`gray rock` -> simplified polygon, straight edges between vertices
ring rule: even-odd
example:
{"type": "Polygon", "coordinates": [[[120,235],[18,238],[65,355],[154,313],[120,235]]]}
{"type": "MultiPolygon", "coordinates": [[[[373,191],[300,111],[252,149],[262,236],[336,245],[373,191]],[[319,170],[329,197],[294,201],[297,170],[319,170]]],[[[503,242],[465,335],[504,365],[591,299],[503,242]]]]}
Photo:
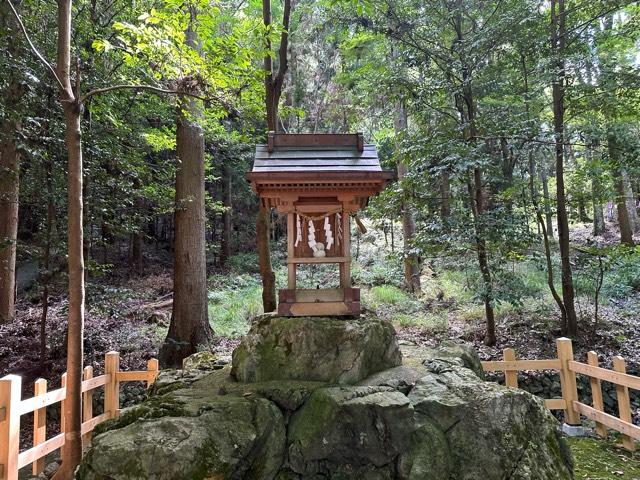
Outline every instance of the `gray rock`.
{"type": "Polygon", "coordinates": [[[492,383],[482,381],[468,369],[454,365],[440,366],[435,371],[420,379],[408,396],[418,415],[423,415],[445,433],[455,478],[488,480],[510,478],[537,480],[572,479],[572,464],[569,450],[561,436],[557,422],[541,400],[524,391],[511,389],[492,383]]]}
{"type": "Polygon", "coordinates": [[[449,363],[471,369],[479,378],[484,379],[485,377],[480,358],[474,348],[469,345],[449,341],[441,343],[437,348],[418,346],[402,346],[403,356],[413,358],[411,364],[414,365],[419,362],[426,364],[435,361],[449,363]]]}
{"type": "Polygon", "coordinates": [[[408,366],[406,365],[401,365],[372,375],[358,383],[358,385],[373,386],[385,386],[390,387],[406,395],[414,387],[418,380],[429,372],[427,368],[421,365],[408,366]]]}
{"type": "Polygon", "coordinates": [[[410,448],[399,457],[398,466],[399,477],[404,480],[437,480],[455,478],[451,477],[453,457],[445,434],[432,422],[425,416],[416,412],[416,428],[412,435],[410,448]]]}
{"type": "Polygon", "coordinates": [[[272,403],[262,398],[250,399],[233,396],[208,396],[194,388],[156,397],[136,407],[124,410],[118,419],[106,423],[106,430],[94,437],[91,447],[84,458],[77,476],[78,480],[141,480],[146,479],[173,480],[216,478],[227,479],[273,479],[279,470],[284,456],[285,434],[282,414],[272,403]]]}
{"type": "Polygon", "coordinates": [[[208,371],[220,369],[224,366],[219,364],[217,355],[208,351],[200,351],[202,352],[197,352],[187,357],[183,361],[183,370],[203,370],[208,371]]]}
{"type": "Polygon", "coordinates": [[[346,466],[379,469],[393,462],[398,455],[409,447],[413,425],[413,410],[406,396],[388,387],[359,387],[336,387],[319,389],[315,391],[301,409],[291,418],[288,431],[289,451],[289,463],[292,470],[300,474],[307,474],[335,472],[346,466]]]}
{"type": "Polygon", "coordinates": [[[247,335],[233,353],[232,375],[238,380],[244,382],[259,382],[273,380],[299,380],[318,381],[337,384],[353,384],[376,372],[399,365],[402,359],[394,329],[390,323],[377,319],[303,318],[266,317],[254,324],[247,335]]]}

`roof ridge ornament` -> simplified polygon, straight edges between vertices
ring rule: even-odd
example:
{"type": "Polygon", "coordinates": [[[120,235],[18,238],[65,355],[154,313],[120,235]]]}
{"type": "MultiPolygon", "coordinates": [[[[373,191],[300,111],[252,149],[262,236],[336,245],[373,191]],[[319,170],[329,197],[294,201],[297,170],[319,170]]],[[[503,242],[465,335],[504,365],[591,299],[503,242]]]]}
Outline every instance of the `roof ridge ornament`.
{"type": "Polygon", "coordinates": [[[360,152],[364,152],[364,137],[362,132],[350,134],[314,134],[298,133],[294,134],[284,133],[277,133],[273,131],[269,131],[267,135],[267,149],[270,154],[279,147],[283,147],[287,148],[294,147],[302,148],[306,147],[331,148],[354,149],[360,152]]]}

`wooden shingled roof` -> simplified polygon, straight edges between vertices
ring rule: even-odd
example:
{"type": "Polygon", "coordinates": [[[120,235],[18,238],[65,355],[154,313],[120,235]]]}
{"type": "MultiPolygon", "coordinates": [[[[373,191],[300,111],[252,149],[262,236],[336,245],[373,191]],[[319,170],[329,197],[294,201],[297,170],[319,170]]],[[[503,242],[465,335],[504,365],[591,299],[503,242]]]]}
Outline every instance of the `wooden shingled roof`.
{"type": "Polygon", "coordinates": [[[364,144],[361,134],[348,135],[330,134],[319,135],[309,134],[270,134],[268,145],[257,145],[254,164],[252,172],[324,172],[329,171],[352,172],[382,172],[375,146],[370,144],[364,144]]]}
{"type": "Polygon", "coordinates": [[[382,170],[375,146],[364,143],[362,134],[281,134],[269,133],[267,144],[257,145],[253,169],[246,176],[265,205],[278,206],[280,199],[295,192],[304,192],[305,196],[351,194],[361,208],[365,204],[367,198],[380,192],[392,177],[392,172],[382,170]]]}

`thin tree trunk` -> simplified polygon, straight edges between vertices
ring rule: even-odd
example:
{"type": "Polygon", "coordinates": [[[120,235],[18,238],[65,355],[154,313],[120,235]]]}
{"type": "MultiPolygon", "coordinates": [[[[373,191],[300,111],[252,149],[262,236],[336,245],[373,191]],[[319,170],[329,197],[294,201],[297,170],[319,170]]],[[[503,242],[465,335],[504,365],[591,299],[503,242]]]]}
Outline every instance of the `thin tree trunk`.
{"type": "MultiPolygon", "coordinates": [[[[268,131],[277,131],[279,126],[278,117],[278,106],[286,73],[288,69],[288,57],[287,53],[288,47],[290,14],[292,9],[291,0],[284,0],[283,11],[283,27],[278,54],[279,64],[277,72],[274,76],[271,54],[271,42],[268,36],[265,41],[267,53],[264,58],[266,116],[268,131]]],[[[258,257],[263,287],[263,308],[266,313],[276,309],[275,275],[272,268],[270,254],[269,231],[269,221],[270,211],[261,205],[256,220],[256,238],[258,257]]],[[[263,0],[263,21],[266,28],[270,27],[272,22],[271,7],[271,0],[263,0]]]]}
{"type": "MultiPolygon", "coordinates": [[[[484,215],[485,209],[482,174],[481,168],[477,166],[472,169],[473,181],[468,183],[469,200],[474,223],[474,236],[479,268],[483,281],[483,291],[482,295],[485,308],[486,329],[484,341],[485,345],[495,345],[496,341],[495,322],[495,315],[493,307],[493,292],[492,279],[487,250],[485,235],[484,215]]],[[[472,74],[470,68],[464,63],[464,52],[458,52],[461,60],[462,92],[458,97],[456,103],[464,129],[464,139],[474,145],[477,140],[476,111],[472,85],[472,74]]],[[[463,44],[463,29],[462,25],[463,5],[462,0],[456,0],[454,26],[458,43],[463,44]]]]}
{"type": "Polygon", "coordinates": [[[640,229],[640,219],[638,216],[636,204],[636,200],[629,176],[626,170],[623,168],[621,174],[624,187],[627,209],[629,216],[629,222],[633,233],[637,233],[640,229]]]}
{"type": "Polygon", "coordinates": [[[616,165],[613,171],[614,181],[614,185],[616,193],[616,198],[617,216],[620,233],[620,243],[632,246],[634,245],[633,236],[633,231],[629,212],[627,206],[626,197],[627,191],[625,187],[625,181],[623,168],[619,165],[620,161],[615,134],[611,133],[608,136],[608,151],[610,160],[616,165]]]}
{"type": "Polygon", "coordinates": [[[443,170],[440,175],[440,182],[439,189],[440,187],[441,205],[440,212],[445,231],[446,232],[450,231],[449,222],[451,211],[451,193],[450,176],[448,170],[443,170]]]}
{"type": "Polygon", "coordinates": [[[555,67],[556,75],[552,82],[552,90],[554,117],[555,151],[556,155],[556,180],[557,188],[556,192],[558,232],[562,271],[562,292],[566,315],[566,334],[572,336],[577,335],[577,319],[574,301],[575,296],[570,259],[570,243],[564,179],[564,90],[565,66],[564,62],[566,29],[565,28],[565,11],[564,0],[552,0],[551,7],[552,31],[552,51],[555,56],[555,67]]]}
{"type": "Polygon", "coordinates": [[[592,182],[592,196],[594,216],[593,221],[593,236],[599,236],[604,234],[606,230],[604,215],[603,206],[600,202],[596,191],[593,191],[596,189],[595,182],[592,182]]]}
{"type": "Polygon", "coordinates": [[[229,166],[225,165],[223,168],[223,196],[222,201],[224,209],[225,208],[222,214],[222,231],[220,257],[220,265],[224,267],[231,256],[232,230],[232,188],[231,171],[229,166]]]}
{"type": "MultiPolygon", "coordinates": [[[[595,174],[591,176],[591,196],[593,211],[593,236],[599,236],[605,233],[606,229],[603,206],[601,202],[601,194],[599,186],[599,180],[595,174]]],[[[592,146],[588,146],[585,151],[588,165],[592,163],[594,150],[592,146]]]]}
{"type": "Polygon", "coordinates": [[[18,126],[16,122],[6,118],[2,125],[0,149],[0,324],[11,322],[15,316],[15,277],[19,189],[19,154],[16,147],[15,136],[18,126]]]}
{"type": "Polygon", "coordinates": [[[41,298],[42,309],[40,325],[40,369],[43,375],[47,356],[46,343],[46,323],[48,314],[49,300],[49,285],[52,277],[51,256],[51,247],[55,216],[55,209],[53,185],[52,177],[53,173],[53,163],[51,157],[49,155],[46,164],[47,209],[47,214],[45,236],[45,245],[43,259],[43,268],[44,272],[42,280],[43,288],[41,298]]]}
{"type": "MultiPolygon", "coordinates": [[[[403,240],[404,248],[404,282],[407,290],[414,293],[418,293],[421,291],[420,276],[420,261],[417,255],[410,252],[415,234],[415,221],[414,212],[409,200],[408,192],[403,187],[401,207],[402,211],[403,240]]],[[[398,178],[401,185],[407,174],[408,168],[400,152],[401,147],[399,137],[407,131],[407,114],[405,106],[401,101],[396,104],[395,124],[397,167],[398,178]]]]}
{"type": "MultiPolygon", "coordinates": [[[[15,298],[16,284],[15,275],[19,196],[19,174],[20,154],[17,147],[16,137],[21,129],[18,109],[18,105],[23,95],[23,90],[20,85],[17,68],[11,68],[5,75],[6,86],[3,95],[4,102],[0,130],[0,324],[11,322],[15,316],[15,298]]],[[[6,41],[9,53],[15,58],[19,55],[16,38],[19,33],[18,25],[4,1],[0,7],[0,23],[4,28],[2,38],[6,41]]]]}
{"type": "MultiPolygon", "coordinates": [[[[171,321],[167,336],[160,350],[160,361],[162,365],[172,367],[181,367],[183,359],[197,351],[209,348],[213,342],[213,332],[208,320],[205,223],[205,173],[204,134],[198,122],[202,116],[202,108],[201,101],[187,96],[180,96],[177,105],[176,145],[178,164],[176,171],[175,192],[174,290],[171,321]]],[[[197,14],[192,7],[190,21],[186,34],[187,44],[198,49],[198,40],[192,26],[197,14]]]]}
{"type": "Polygon", "coordinates": [[[259,267],[262,280],[263,290],[262,296],[263,304],[263,308],[265,312],[270,312],[276,310],[275,281],[275,275],[272,268],[269,246],[269,217],[270,211],[266,208],[261,206],[258,213],[256,223],[257,248],[258,252],[259,267]]]}
{"type": "Polygon", "coordinates": [[[543,201],[547,234],[549,238],[555,238],[553,224],[553,219],[550,202],[550,194],[547,174],[546,165],[543,165],[543,168],[540,169],[540,177],[543,189],[543,201]]]}

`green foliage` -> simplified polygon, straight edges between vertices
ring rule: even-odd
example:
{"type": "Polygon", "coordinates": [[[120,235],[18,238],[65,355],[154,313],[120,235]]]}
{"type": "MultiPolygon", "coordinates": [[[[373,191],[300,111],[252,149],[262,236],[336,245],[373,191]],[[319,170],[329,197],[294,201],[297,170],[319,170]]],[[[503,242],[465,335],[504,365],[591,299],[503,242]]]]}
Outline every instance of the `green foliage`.
{"type": "Polygon", "coordinates": [[[368,291],[371,303],[374,307],[381,304],[392,305],[400,304],[409,300],[407,294],[398,288],[392,285],[380,285],[372,287],[372,288],[368,291]]]}

